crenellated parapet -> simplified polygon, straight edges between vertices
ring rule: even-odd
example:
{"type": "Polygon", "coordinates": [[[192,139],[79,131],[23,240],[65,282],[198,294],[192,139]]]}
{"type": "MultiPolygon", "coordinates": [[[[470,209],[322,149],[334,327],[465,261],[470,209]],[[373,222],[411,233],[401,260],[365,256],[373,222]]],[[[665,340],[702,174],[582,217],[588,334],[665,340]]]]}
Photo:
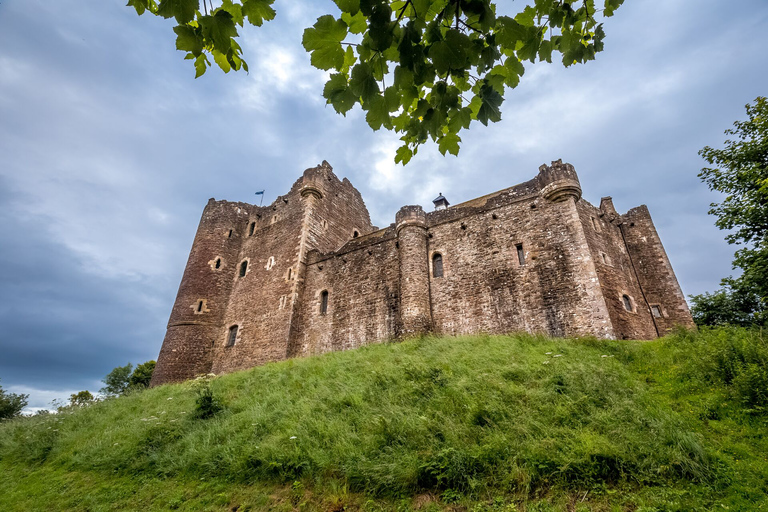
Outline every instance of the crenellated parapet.
{"type": "Polygon", "coordinates": [[[537,177],[541,191],[541,195],[546,199],[555,202],[564,201],[572,197],[576,202],[581,198],[582,191],[578,177],[573,165],[558,160],[552,162],[550,166],[545,165],[539,166],[539,173],[537,177]]]}

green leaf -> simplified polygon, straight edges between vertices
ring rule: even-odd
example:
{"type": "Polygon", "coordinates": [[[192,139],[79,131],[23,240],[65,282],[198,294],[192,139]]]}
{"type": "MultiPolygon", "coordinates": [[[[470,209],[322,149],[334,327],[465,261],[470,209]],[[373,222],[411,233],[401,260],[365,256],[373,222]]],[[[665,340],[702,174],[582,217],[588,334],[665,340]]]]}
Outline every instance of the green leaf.
{"type": "Polygon", "coordinates": [[[228,60],[226,55],[223,54],[217,50],[213,50],[212,55],[217,65],[226,73],[230,71],[232,66],[228,60]]]}
{"type": "Polygon", "coordinates": [[[346,74],[348,73],[352,65],[354,65],[357,59],[353,50],[351,46],[347,46],[347,47],[344,53],[344,60],[343,65],[341,71],[346,74]]]}
{"type": "Polygon", "coordinates": [[[356,96],[362,99],[363,103],[370,101],[374,97],[379,96],[379,89],[378,84],[373,76],[370,66],[366,63],[362,62],[353,67],[349,84],[352,91],[356,96]]]}
{"type": "Polygon", "coordinates": [[[332,15],[324,15],[319,18],[313,27],[305,29],[302,41],[304,48],[311,53],[311,62],[314,67],[324,70],[335,69],[341,69],[344,64],[344,52],[340,43],[344,40],[347,34],[347,25],[341,20],[336,20],[332,15]]]}
{"type": "Polygon", "coordinates": [[[360,0],[334,0],[335,3],[343,13],[347,13],[350,15],[356,15],[360,9],[360,0]]]}
{"type": "Polygon", "coordinates": [[[176,46],[177,50],[185,51],[189,52],[196,57],[202,53],[203,49],[203,42],[202,38],[195,29],[188,25],[180,25],[173,28],[174,31],[177,35],[176,46]]]}
{"type": "Polygon", "coordinates": [[[448,152],[453,155],[457,156],[460,148],[458,143],[462,140],[457,134],[453,133],[448,133],[439,139],[438,144],[439,151],[445,156],[446,152],[448,152]]]}
{"type": "Polygon", "coordinates": [[[401,163],[405,165],[412,159],[413,153],[411,149],[407,145],[403,145],[397,149],[395,159],[395,163],[401,163]]]}
{"type": "Polygon", "coordinates": [[[538,51],[540,60],[545,61],[551,63],[553,58],[551,57],[552,51],[552,44],[550,40],[542,41],[538,51]]]}
{"type": "Polygon", "coordinates": [[[470,44],[470,40],[467,36],[456,30],[452,29],[447,32],[444,40],[437,41],[431,45],[428,54],[433,63],[438,74],[445,75],[452,70],[462,70],[466,68],[467,64],[467,50],[470,44]]]}
{"type": "Polygon", "coordinates": [[[607,17],[613,16],[615,10],[619,8],[623,4],[624,0],[605,0],[605,8],[603,14],[607,17]]]}
{"type": "Polygon", "coordinates": [[[349,27],[349,32],[355,34],[360,34],[364,33],[368,26],[367,21],[365,17],[359,10],[356,14],[352,15],[347,12],[343,12],[341,18],[349,27]]]}
{"type": "Polygon", "coordinates": [[[383,126],[387,127],[392,126],[385,99],[378,95],[376,95],[371,97],[369,101],[365,102],[368,109],[366,116],[366,121],[375,132],[383,126]]]}
{"type": "Polygon", "coordinates": [[[219,8],[229,13],[232,17],[234,23],[242,27],[244,18],[241,4],[236,4],[231,1],[233,0],[222,0],[222,4],[219,8]]]}
{"type": "Polygon", "coordinates": [[[153,12],[157,10],[157,6],[153,0],[128,0],[127,6],[132,6],[136,11],[138,15],[142,15],[146,10],[153,12]]]}
{"type": "Polygon", "coordinates": [[[531,27],[534,26],[534,19],[536,15],[536,9],[530,6],[526,6],[524,10],[520,13],[515,16],[515,20],[520,24],[527,27],[531,27]]]}
{"type": "Polygon", "coordinates": [[[238,34],[231,15],[227,11],[219,10],[212,16],[198,16],[198,22],[202,30],[203,37],[212,43],[214,48],[222,53],[226,53],[231,48],[232,42],[232,38],[237,37],[238,34]]]}
{"type": "Polygon", "coordinates": [[[199,10],[199,0],[161,0],[158,7],[156,14],[165,18],[169,18],[174,17],[179,24],[184,24],[188,23],[194,19],[196,11],[199,10]]]}
{"type": "Polygon", "coordinates": [[[333,106],[335,111],[344,115],[353,107],[358,99],[348,86],[346,75],[339,73],[331,74],[330,79],[325,85],[323,91],[323,95],[329,104],[333,106]]]}
{"type": "Polygon", "coordinates": [[[196,73],[195,78],[198,78],[204,74],[207,68],[210,64],[205,54],[200,54],[195,60],[195,65],[196,73]]]}
{"type": "Polygon", "coordinates": [[[501,113],[499,108],[503,100],[502,96],[489,84],[483,84],[477,97],[480,97],[481,104],[477,114],[477,119],[482,123],[487,126],[488,122],[497,122],[501,120],[501,113]]]}
{"type": "Polygon", "coordinates": [[[247,17],[249,23],[255,26],[261,26],[263,22],[273,20],[275,16],[275,11],[272,7],[274,0],[242,0],[242,14],[247,17]]]}

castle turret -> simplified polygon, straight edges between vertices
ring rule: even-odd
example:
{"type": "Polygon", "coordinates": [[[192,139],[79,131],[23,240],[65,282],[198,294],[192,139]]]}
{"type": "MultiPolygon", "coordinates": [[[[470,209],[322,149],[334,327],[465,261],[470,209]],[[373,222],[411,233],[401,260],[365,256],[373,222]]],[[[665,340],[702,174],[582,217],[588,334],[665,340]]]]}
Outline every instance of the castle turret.
{"type": "Polygon", "coordinates": [[[539,173],[537,179],[541,188],[541,195],[546,199],[555,202],[563,201],[569,198],[574,198],[577,202],[581,197],[581,187],[575,170],[573,165],[558,160],[552,162],[550,166],[542,165],[539,169],[539,173]]]}
{"type": "Polygon", "coordinates": [[[230,292],[238,261],[238,255],[247,225],[248,213],[236,204],[210,199],[203,212],[168,324],[167,330],[151,385],[156,385],[193,378],[198,375],[210,372],[212,363],[212,350],[214,342],[226,336],[223,325],[230,292]]]}
{"type": "Polygon", "coordinates": [[[420,206],[404,206],[396,213],[396,226],[400,276],[400,319],[402,330],[402,334],[406,336],[423,334],[430,331],[432,326],[430,307],[430,298],[426,218],[426,214],[420,206]]]}

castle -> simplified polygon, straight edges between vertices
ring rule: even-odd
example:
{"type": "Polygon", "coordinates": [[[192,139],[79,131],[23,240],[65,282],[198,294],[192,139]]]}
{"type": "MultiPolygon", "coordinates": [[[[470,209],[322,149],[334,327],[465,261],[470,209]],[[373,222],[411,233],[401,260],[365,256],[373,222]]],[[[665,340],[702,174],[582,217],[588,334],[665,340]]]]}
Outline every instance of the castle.
{"type": "Polygon", "coordinates": [[[474,333],[542,332],[553,336],[592,336],[615,339],[653,339],[677,325],[693,327],[692,317],[646,206],[639,206],[620,216],[608,196],[596,207],[581,199],[581,188],[573,165],[558,161],[540,167],[538,175],[530,181],[451,207],[441,194],[435,201],[436,211],[426,212],[419,206],[405,206],[397,212],[394,223],[381,230],[373,226],[361,195],[346,178],[339,181],[328,162],[307,170],[286,195],[265,207],[210,199],[203,212],[171,315],[151,385],[188,379],[204,373],[225,373],[283,359],[346,349],[429,332],[450,335],[474,333]]]}

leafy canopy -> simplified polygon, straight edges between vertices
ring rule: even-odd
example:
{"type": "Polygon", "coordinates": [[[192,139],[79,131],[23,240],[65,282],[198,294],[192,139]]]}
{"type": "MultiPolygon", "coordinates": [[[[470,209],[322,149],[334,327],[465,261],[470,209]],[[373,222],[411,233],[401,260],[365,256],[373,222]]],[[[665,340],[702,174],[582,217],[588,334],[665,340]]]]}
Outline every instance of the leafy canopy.
{"type": "Polygon", "coordinates": [[[0,385],[0,421],[20,416],[22,409],[28,405],[28,399],[29,395],[25,394],[18,394],[7,392],[0,385]]]}
{"type": "Polygon", "coordinates": [[[116,367],[101,380],[106,385],[99,391],[103,394],[109,396],[118,396],[130,391],[140,390],[149,387],[152,375],[156,365],[154,359],[146,362],[139,364],[134,369],[132,364],[116,367]]]}
{"type": "MultiPolygon", "coordinates": [[[[757,323],[768,323],[768,99],[759,96],[753,103],[745,105],[748,117],[747,121],[735,121],[733,129],[726,130],[724,134],[734,137],[726,140],[722,149],[704,148],[698,153],[713,167],[703,168],[699,176],[712,190],[726,194],[721,202],[711,204],[710,214],[717,216],[716,225],[721,229],[729,230],[726,240],[730,243],[744,246],[735,253],[733,267],[741,270],[742,274],[737,278],[727,278],[723,280],[726,295],[731,294],[729,308],[741,308],[757,323]]],[[[700,296],[693,297],[695,306],[709,304],[717,298],[719,292],[710,297],[700,296]]]]}
{"type": "MultiPolygon", "coordinates": [[[[314,67],[332,72],[323,90],[324,99],[339,113],[344,115],[358,103],[366,113],[366,120],[373,130],[384,128],[400,134],[403,144],[396,152],[395,162],[407,163],[423,143],[430,139],[437,143],[442,154],[459,154],[460,133],[476,120],[484,124],[501,121],[501,108],[506,90],[517,86],[525,70],[524,62],[551,61],[556,53],[565,66],[592,60],[603,47],[604,31],[596,16],[611,17],[625,0],[603,0],[600,9],[594,0],[531,0],[514,16],[498,15],[496,0],[333,0],[341,13],[322,15],[313,26],[305,30],[302,41],[314,67]]],[[[273,0],[221,0],[216,8],[208,1],[191,0],[128,0],[140,16],[145,12],[176,20],[176,47],[194,62],[197,78],[211,65],[209,55],[224,72],[248,68],[236,39],[245,23],[258,26],[274,18],[273,0]]]]}

